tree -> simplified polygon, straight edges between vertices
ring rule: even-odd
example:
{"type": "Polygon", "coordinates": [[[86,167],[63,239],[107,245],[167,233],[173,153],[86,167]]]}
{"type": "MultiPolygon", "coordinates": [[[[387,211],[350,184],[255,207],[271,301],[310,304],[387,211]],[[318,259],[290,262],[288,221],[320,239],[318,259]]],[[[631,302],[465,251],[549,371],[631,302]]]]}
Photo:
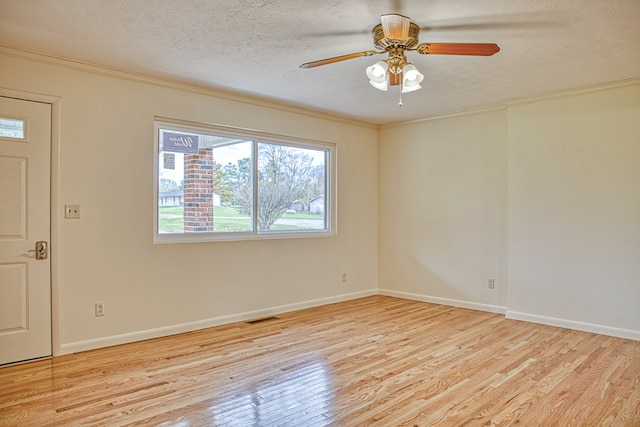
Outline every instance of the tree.
{"type": "Polygon", "coordinates": [[[230,190],[231,196],[231,200],[233,204],[241,207],[240,212],[250,216],[252,211],[252,175],[251,171],[252,167],[250,158],[245,158],[237,161],[237,166],[229,162],[224,168],[226,185],[230,190]]]}
{"type": "Polygon", "coordinates": [[[313,158],[299,149],[281,145],[261,143],[258,148],[258,226],[260,230],[268,230],[296,200],[303,198],[312,180],[313,164],[313,158]]]}
{"type": "Polygon", "coordinates": [[[325,169],[324,165],[317,165],[313,166],[310,172],[310,178],[309,183],[307,187],[305,197],[300,201],[305,203],[304,204],[308,206],[311,200],[321,195],[325,195],[325,169]]]}
{"type": "MultiPolygon", "coordinates": [[[[260,230],[269,230],[273,225],[295,201],[308,198],[311,191],[318,191],[318,167],[313,165],[313,157],[305,153],[300,149],[276,144],[258,143],[258,226],[260,230]]],[[[228,185],[233,189],[233,203],[237,205],[240,212],[250,216],[253,211],[252,170],[250,157],[238,161],[236,165],[229,163],[225,168],[228,185]]]]}
{"type": "Polygon", "coordinates": [[[212,184],[214,192],[220,195],[221,199],[226,201],[230,201],[232,197],[230,188],[226,178],[226,172],[222,165],[214,161],[213,162],[213,184],[212,184]]]}
{"type": "Polygon", "coordinates": [[[180,189],[180,185],[175,181],[171,179],[167,178],[160,178],[159,183],[159,192],[166,192],[179,191],[180,189]]]}

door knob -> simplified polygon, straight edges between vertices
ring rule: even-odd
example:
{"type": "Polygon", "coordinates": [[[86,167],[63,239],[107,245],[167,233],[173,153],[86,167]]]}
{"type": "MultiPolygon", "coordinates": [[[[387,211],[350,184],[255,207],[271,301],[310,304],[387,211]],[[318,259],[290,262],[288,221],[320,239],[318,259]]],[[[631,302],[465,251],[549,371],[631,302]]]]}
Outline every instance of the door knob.
{"type": "Polygon", "coordinates": [[[48,255],[48,243],[45,241],[37,241],[35,250],[30,250],[27,252],[34,252],[35,254],[36,259],[40,260],[47,259],[48,255]]]}

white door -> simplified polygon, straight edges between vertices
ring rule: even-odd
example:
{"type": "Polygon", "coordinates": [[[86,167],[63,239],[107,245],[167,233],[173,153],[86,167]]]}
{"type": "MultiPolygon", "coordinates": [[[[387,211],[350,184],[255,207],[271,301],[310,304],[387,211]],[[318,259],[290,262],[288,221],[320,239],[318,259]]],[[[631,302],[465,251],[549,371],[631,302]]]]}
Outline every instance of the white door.
{"type": "Polygon", "coordinates": [[[45,242],[38,258],[42,258],[49,247],[50,235],[50,189],[51,105],[43,103],[0,97],[0,365],[43,357],[51,355],[51,323],[50,258],[37,259],[35,251],[37,242],[45,242]]]}

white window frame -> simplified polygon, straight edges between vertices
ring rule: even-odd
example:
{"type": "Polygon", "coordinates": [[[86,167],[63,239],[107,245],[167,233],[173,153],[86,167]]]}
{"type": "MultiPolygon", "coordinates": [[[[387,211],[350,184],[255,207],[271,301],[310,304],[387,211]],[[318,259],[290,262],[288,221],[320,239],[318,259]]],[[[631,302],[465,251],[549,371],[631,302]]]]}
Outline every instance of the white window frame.
{"type": "Polygon", "coordinates": [[[337,234],[337,147],[335,143],[324,142],[301,138],[279,135],[258,131],[218,125],[213,125],[156,117],[154,121],[153,200],[153,243],[164,243],[210,242],[223,241],[299,238],[330,237],[337,234]],[[254,200],[252,217],[253,231],[239,232],[216,232],[158,233],[159,195],[159,137],[161,129],[244,139],[253,141],[253,194],[254,200]],[[258,166],[257,151],[257,143],[268,143],[306,149],[324,150],[327,154],[325,168],[325,220],[326,228],[318,230],[309,229],[301,230],[258,230],[257,217],[258,204],[257,200],[258,176],[255,172],[258,166]]]}

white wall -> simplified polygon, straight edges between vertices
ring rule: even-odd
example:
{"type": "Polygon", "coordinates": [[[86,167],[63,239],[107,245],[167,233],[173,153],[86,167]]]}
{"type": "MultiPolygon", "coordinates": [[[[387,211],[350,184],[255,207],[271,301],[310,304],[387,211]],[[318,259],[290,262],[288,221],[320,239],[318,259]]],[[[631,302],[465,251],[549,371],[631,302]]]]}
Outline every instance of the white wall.
{"type": "Polygon", "coordinates": [[[242,101],[170,84],[159,84],[106,72],[72,68],[42,58],[1,51],[0,88],[60,97],[59,152],[54,153],[54,239],[51,249],[54,266],[54,344],[58,353],[97,347],[373,293],[381,293],[506,313],[513,317],[640,339],[640,84],[513,105],[508,108],[376,129],[350,122],[242,101]],[[333,142],[338,144],[339,167],[338,236],[330,238],[162,245],[152,244],[153,120],[155,115],[259,130],[333,142]],[[60,220],[64,203],[80,203],[81,220],[60,220]],[[92,312],[95,300],[106,303],[106,316],[97,319],[92,312]],[[487,289],[487,278],[495,277],[496,289],[487,289]],[[340,283],[341,272],[348,273],[348,283],[340,283]]]}
{"type": "Polygon", "coordinates": [[[640,85],[603,90],[512,106],[509,110],[509,297],[508,304],[510,317],[534,320],[622,335],[627,331],[636,331],[640,338],[640,85]]]}
{"type": "Polygon", "coordinates": [[[626,337],[640,339],[640,124],[640,83],[509,105],[504,111],[478,113],[386,128],[380,132],[379,153],[380,161],[379,286],[382,293],[495,311],[505,311],[508,317],[626,337]],[[486,279],[496,277],[496,290],[487,290],[486,279]]]}
{"type": "Polygon", "coordinates": [[[377,286],[377,191],[370,191],[377,181],[377,129],[339,120],[298,113],[292,109],[270,108],[259,103],[239,102],[194,89],[184,90],[174,85],[161,85],[138,79],[114,77],[113,73],[91,72],[71,68],[36,57],[34,61],[17,53],[1,56],[0,87],[60,97],[60,121],[59,164],[54,164],[54,182],[59,179],[59,193],[53,209],[61,213],[65,203],[78,203],[81,207],[81,220],[59,219],[53,226],[60,238],[51,245],[54,267],[54,313],[54,344],[58,354],[207,326],[213,324],[373,293],[377,286]],[[338,153],[338,233],[337,237],[186,244],[152,244],[153,122],[156,116],[249,128],[268,132],[337,143],[338,153]],[[105,302],[105,317],[94,317],[95,301],[105,302]],[[341,283],[341,272],[348,273],[348,283],[341,283]]]}
{"type": "Polygon", "coordinates": [[[500,110],[386,128],[380,131],[379,155],[380,169],[379,284],[382,293],[499,312],[503,312],[507,302],[506,269],[506,209],[507,133],[505,125],[506,111],[500,110]],[[489,290],[487,284],[489,278],[495,278],[495,289],[489,290]]]}

